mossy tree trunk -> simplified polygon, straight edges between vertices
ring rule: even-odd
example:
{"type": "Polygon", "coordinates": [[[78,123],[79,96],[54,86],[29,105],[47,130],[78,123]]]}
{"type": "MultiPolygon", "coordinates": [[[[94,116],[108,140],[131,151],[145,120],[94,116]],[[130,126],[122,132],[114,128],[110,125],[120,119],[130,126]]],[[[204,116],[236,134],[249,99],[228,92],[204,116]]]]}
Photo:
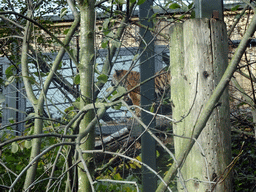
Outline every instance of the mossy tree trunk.
{"type": "MultiPolygon", "coordinates": [[[[174,105],[173,110],[173,118],[177,120],[189,112],[188,116],[181,122],[173,125],[174,133],[183,136],[193,139],[194,127],[202,110],[224,73],[228,63],[227,53],[228,49],[225,24],[221,21],[205,19],[194,19],[187,21],[183,24],[174,25],[171,29],[171,36],[170,51],[172,80],[171,81],[171,97],[174,105]]],[[[223,94],[210,117],[204,129],[191,150],[181,170],[184,181],[183,186],[178,184],[178,191],[184,191],[184,184],[188,191],[232,191],[231,178],[231,174],[227,176],[223,182],[225,176],[225,170],[231,161],[231,136],[229,114],[229,110],[228,93],[226,88],[223,94]]],[[[175,145],[175,151],[177,158],[183,150],[185,146],[190,142],[190,139],[175,137],[174,141],[175,145]]]]}

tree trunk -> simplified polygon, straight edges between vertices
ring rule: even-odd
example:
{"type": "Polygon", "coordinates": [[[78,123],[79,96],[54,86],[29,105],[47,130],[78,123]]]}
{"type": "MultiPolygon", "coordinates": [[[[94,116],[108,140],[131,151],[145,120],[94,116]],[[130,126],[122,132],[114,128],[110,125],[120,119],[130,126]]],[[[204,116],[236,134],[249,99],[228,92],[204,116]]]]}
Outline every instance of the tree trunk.
{"type": "MultiPolygon", "coordinates": [[[[94,33],[95,15],[94,8],[95,0],[89,0],[80,3],[80,12],[81,16],[80,33],[80,62],[79,66],[80,82],[81,93],[80,100],[80,108],[83,108],[86,104],[92,103],[93,97],[93,72],[94,56],[95,58],[94,51],[94,33]]],[[[78,182],[80,192],[85,191],[91,191],[91,187],[85,171],[81,164],[78,168],[78,182]]],[[[89,110],[86,114],[80,124],[79,129],[79,133],[84,132],[88,125],[92,120],[94,118],[94,114],[93,110],[89,110]]],[[[80,145],[82,150],[89,150],[94,149],[94,139],[95,129],[93,128],[89,133],[86,142],[80,145]]],[[[93,154],[84,154],[83,157],[86,160],[90,173],[93,171],[93,164],[90,158],[93,154]]]]}
{"type": "MultiPolygon", "coordinates": [[[[178,120],[189,112],[188,116],[181,122],[173,125],[174,132],[175,134],[191,138],[194,133],[194,127],[202,109],[220,80],[227,66],[228,62],[227,54],[228,48],[225,24],[221,21],[205,19],[195,19],[187,21],[183,24],[174,25],[171,29],[171,36],[170,51],[172,80],[171,81],[171,96],[173,103],[173,118],[178,120]]],[[[225,170],[231,161],[231,144],[228,94],[227,89],[223,93],[218,104],[211,115],[204,129],[191,150],[181,170],[184,181],[183,186],[179,183],[178,190],[183,192],[185,183],[188,191],[232,191],[231,178],[231,174],[226,177],[225,170]]],[[[175,137],[174,140],[176,158],[183,151],[185,146],[190,142],[190,139],[175,137]]]]}
{"type": "MultiPolygon", "coordinates": [[[[29,40],[31,32],[31,23],[27,20],[26,28],[23,41],[22,48],[21,62],[22,68],[22,74],[27,96],[34,108],[36,115],[34,116],[39,117],[40,117],[40,113],[41,115],[43,110],[42,106],[41,108],[37,106],[38,103],[32,89],[31,83],[27,77],[29,77],[28,66],[27,67],[28,60],[27,56],[28,50],[29,40]]],[[[37,162],[35,162],[27,171],[25,182],[23,188],[25,190],[26,190],[34,180],[35,178],[37,166],[37,162]]],[[[36,138],[32,140],[32,147],[30,157],[30,161],[32,161],[40,152],[41,138],[36,138]]],[[[34,134],[40,134],[42,130],[43,125],[41,119],[35,119],[34,126],[34,134]]],[[[28,17],[32,17],[32,11],[28,10],[28,17]]]]}

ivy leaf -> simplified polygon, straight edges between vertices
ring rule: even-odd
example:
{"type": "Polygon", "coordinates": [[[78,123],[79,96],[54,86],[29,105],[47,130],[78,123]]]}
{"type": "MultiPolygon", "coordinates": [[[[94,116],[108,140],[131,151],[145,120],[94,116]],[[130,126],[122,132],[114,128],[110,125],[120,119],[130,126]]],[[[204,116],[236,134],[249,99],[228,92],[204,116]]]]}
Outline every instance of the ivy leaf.
{"type": "Polygon", "coordinates": [[[171,4],[169,7],[170,9],[174,9],[181,8],[179,4],[175,3],[171,4]]]}
{"type": "Polygon", "coordinates": [[[17,143],[15,142],[13,142],[12,145],[11,152],[14,153],[18,152],[18,150],[19,148],[17,143]]]}
{"type": "Polygon", "coordinates": [[[100,81],[98,82],[105,83],[106,83],[108,79],[108,76],[104,74],[102,74],[96,78],[100,81]]]}

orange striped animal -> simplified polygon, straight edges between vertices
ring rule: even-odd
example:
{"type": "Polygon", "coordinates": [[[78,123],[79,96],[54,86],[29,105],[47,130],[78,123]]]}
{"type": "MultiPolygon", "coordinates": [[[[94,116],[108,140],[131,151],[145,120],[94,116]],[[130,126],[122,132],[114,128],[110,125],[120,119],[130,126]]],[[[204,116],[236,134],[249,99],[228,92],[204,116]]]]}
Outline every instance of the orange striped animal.
{"type": "MultiPolygon", "coordinates": [[[[135,71],[130,71],[127,75],[128,70],[115,70],[115,72],[113,75],[112,83],[116,85],[119,83],[119,85],[125,87],[128,92],[130,90],[140,83],[140,73],[135,71]],[[126,74],[126,76],[121,82],[121,80],[126,74]]],[[[163,95],[164,91],[165,93],[164,98],[166,95],[170,95],[170,72],[165,70],[167,70],[167,68],[163,68],[163,69],[155,74],[156,77],[154,78],[155,82],[155,101],[159,101],[163,95]]],[[[135,105],[140,106],[140,101],[141,97],[140,92],[140,87],[138,87],[132,91],[128,93],[128,96],[131,100],[134,106],[135,105]]],[[[135,110],[137,115],[139,114],[139,110],[136,108],[135,110]]]]}

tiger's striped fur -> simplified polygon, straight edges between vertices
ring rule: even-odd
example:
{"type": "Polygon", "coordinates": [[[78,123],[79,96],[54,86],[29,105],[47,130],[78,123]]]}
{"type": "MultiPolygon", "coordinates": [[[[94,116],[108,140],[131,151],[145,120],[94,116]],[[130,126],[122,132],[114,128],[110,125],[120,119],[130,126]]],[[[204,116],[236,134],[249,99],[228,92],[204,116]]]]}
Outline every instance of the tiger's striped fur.
{"type": "MultiPolygon", "coordinates": [[[[116,86],[119,82],[119,85],[125,87],[128,91],[130,90],[140,83],[140,73],[135,71],[130,71],[128,75],[121,82],[121,80],[128,72],[128,70],[115,70],[115,74],[114,72],[112,81],[116,86]]],[[[155,101],[160,100],[163,95],[164,92],[166,96],[167,95],[170,94],[170,72],[165,70],[167,69],[163,67],[163,69],[155,74],[156,77],[154,78],[155,82],[155,101]]],[[[131,100],[134,106],[135,105],[140,106],[140,101],[141,97],[140,92],[140,87],[138,87],[132,91],[128,93],[128,96],[131,100]]],[[[135,110],[137,115],[139,115],[139,110],[136,108],[135,110]]]]}

